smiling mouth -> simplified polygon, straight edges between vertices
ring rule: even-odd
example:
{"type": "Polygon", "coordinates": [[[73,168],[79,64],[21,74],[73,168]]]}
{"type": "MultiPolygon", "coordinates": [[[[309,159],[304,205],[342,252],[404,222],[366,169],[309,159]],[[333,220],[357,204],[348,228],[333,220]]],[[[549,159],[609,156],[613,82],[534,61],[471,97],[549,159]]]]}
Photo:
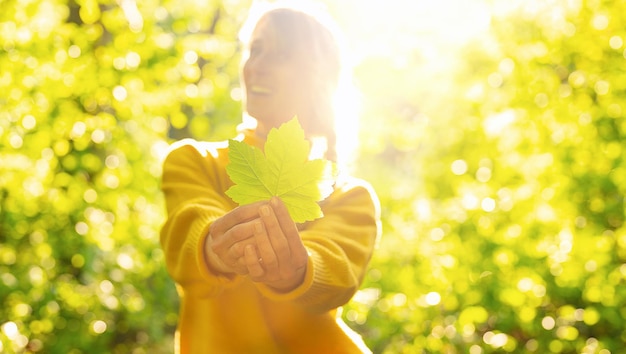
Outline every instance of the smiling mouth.
{"type": "Polygon", "coordinates": [[[256,94],[263,94],[265,95],[273,93],[271,92],[273,91],[269,88],[263,86],[253,85],[251,86],[250,87],[250,92],[256,94]]]}

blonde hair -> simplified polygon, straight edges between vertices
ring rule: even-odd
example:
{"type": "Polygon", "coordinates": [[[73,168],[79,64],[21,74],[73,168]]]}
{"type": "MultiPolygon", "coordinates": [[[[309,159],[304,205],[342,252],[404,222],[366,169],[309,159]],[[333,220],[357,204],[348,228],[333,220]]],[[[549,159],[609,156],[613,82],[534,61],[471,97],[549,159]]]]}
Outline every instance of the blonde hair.
{"type": "Polygon", "coordinates": [[[257,3],[252,7],[248,19],[240,31],[239,37],[242,42],[247,44],[257,23],[261,18],[266,19],[274,26],[281,35],[281,44],[289,54],[297,56],[303,61],[307,68],[303,75],[303,83],[310,84],[310,102],[308,116],[299,118],[304,130],[310,138],[323,137],[326,141],[326,158],[337,161],[337,134],[335,126],[335,119],[334,98],[342,75],[343,61],[338,28],[326,13],[318,6],[292,1],[288,3],[257,3]]]}

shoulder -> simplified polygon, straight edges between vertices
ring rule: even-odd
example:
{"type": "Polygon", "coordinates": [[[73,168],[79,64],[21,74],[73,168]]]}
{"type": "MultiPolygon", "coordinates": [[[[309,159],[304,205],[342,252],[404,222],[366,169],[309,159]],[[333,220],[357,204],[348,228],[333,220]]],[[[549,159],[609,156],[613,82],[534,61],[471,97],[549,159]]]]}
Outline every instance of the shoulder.
{"type": "Polygon", "coordinates": [[[379,200],[375,191],[371,184],[365,180],[354,177],[341,177],[336,183],[334,192],[326,199],[320,203],[320,205],[325,216],[312,222],[325,224],[324,220],[338,220],[343,225],[357,225],[365,227],[372,227],[372,232],[375,237],[381,233],[381,208],[379,200]]]}
{"type": "Polygon", "coordinates": [[[227,163],[228,155],[227,150],[228,146],[228,142],[204,142],[191,139],[184,139],[171,144],[163,162],[163,176],[167,175],[171,172],[182,173],[197,173],[201,170],[213,170],[216,168],[220,169],[227,163]]]}
{"type": "Polygon", "coordinates": [[[176,155],[182,155],[197,154],[203,157],[206,157],[210,155],[217,158],[228,146],[228,141],[211,142],[199,141],[192,139],[183,139],[171,144],[167,156],[176,155]]]}
{"type": "Polygon", "coordinates": [[[336,182],[334,191],[329,199],[342,200],[344,203],[355,204],[365,207],[373,208],[375,210],[375,214],[379,214],[380,204],[377,194],[371,184],[365,180],[351,176],[341,176],[336,182]]]}
{"type": "Polygon", "coordinates": [[[340,176],[337,180],[335,186],[335,190],[341,192],[345,193],[347,192],[362,193],[376,197],[376,193],[374,189],[370,183],[365,180],[356,177],[350,176],[340,176]]]}
{"type": "Polygon", "coordinates": [[[183,163],[196,160],[222,160],[226,154],[227,156],[228,141],[210,142],[199,141],[192,139],[184,139],[172,143],[169,148],[164,161],[164,165],[177,164],[183,163]]]}

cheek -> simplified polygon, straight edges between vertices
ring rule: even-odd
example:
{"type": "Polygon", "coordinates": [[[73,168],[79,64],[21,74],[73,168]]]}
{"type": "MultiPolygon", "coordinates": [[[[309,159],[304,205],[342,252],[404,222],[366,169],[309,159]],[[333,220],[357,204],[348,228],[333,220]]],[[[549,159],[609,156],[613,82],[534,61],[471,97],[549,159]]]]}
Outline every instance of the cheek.
{"type": "Polygon", "coordinates": [[[305,108],[309,99],[305,89],[301,84],[296,81],[291,81],[283,85],[284,89],[283,101],[286,101],[287,106],[291,107],[291,110],[297,111],[300,115],[305,108]]]}
{"type": "Polygon", "coordinates": [[[310,81],[305,73],[304,69],[299,70],[295,69],[287,70],[282,77],[283,86],[287,92],[292,98],[296,102],[302,102],[307,100],[308,92],[310,92],[310,81]]]}
{"type": "Polygon", "coordinates": [[[299,76],[290,81],[290,87],[289,89],[292,96],[293,101],[298,105],[300,109],[307,108],[312,99],[312,89],[310,83],[303,76],[299,76]]]}

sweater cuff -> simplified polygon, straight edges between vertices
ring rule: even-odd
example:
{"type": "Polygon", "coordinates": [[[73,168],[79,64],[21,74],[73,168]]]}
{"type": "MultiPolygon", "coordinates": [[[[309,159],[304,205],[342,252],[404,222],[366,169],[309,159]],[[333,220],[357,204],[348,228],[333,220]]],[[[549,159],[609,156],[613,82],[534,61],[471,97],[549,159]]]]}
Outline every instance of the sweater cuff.
{"type": "Polygon", "coordinates": [[[255,283],[260,293],[267,298],[274,301],[281,302],[288,301],[292,301],[302,296],[310,289],[313,284],[315,271],[314,266],[313,253],[308,258],[307,268],[304,277],[302,284],[295,288],[295,289],[288,292],[281,292],[263,283],[255,283]]]}

